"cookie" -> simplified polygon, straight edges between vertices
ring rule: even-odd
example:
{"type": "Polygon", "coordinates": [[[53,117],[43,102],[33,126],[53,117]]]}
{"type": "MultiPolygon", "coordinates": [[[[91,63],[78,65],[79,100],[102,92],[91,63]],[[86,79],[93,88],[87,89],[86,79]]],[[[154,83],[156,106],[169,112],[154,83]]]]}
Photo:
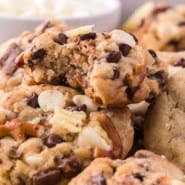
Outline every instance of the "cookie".
{"type": "Polygon", "coordinates": [[[116,185],[126,184],[131,185],[147,185],[151,184],[162,185],[171,185],[176,184],[181,185],[185,184],[183,180],[184,176],[183,172],[174,165],[161,156],[159,156],[151,152],[143,150],[139,150],[133,157],[130,157],[125,160],[112,160],[108,158],[102,158],[96,159],[79,175],[73,179],[69,184],[70,185],[116,185]]]}
{"type": "Polygon", "coordinates": [[[163,92],[156,100],[147,113],[145,121],[144,140],[146,148],[151,150],[157,153],[165,155],[169,159],[175,163],[185,171],[185,160],[184,153],[185,151],[184,146],[185,144],[184,139],[184,135],[185,123],[184,125],[185,115],[184,111],[185,103],[184,92],[185,80],[184,69],[179,71],[174,75],[172,75],[168,82],[166,92],[163,92]]]}
{"type": "Polygon", "coordinates": [[[115,30],[109,33],[95,33],[90,26],[86,26],[59,33],[53,32],[42,34],[33,40],[31,47],[23,52],[22,58],[17,62],[24,67],[25,75],[25,80],[29,85],[50,83],[48,84],[68,85],[74,88],[82,90],[98,104],[103,107],[119,107],[129,103],[135,103],[158,95],[163,88],[167,78],[166,67],[157,57],[154,51],[150,51],[143,49],[136,44],[137,42],[135,36],[120,30],[115,30]]]}
{"type": "Polygon", "coordinates": [[[185,25],[184,27],[185,19],[185,7],[184,5],[170,6],[166,4],[163,4],[159,3],[161,4],[151,5],[149,4],[145,7],[149,6],[150,12],[149,14],[147,10],[143,12],[147,12],[146,16],[143,16],[143,17],[137,25],[133,32],[139,39],[139,45],[144,46],[142,47],[155,50],[166,51],[180,51],[185,49],[185,25]]]}
{"type": "Polygon", "coordinates": [[[129,109],[125,108],[101,110],[89,97],[69,88],[60,86],[44,85],[39,85],[22,88],[6,93],[0,101],[0,153],[0,179],[1,185],[18,185],[22,184],[31,185],[43,185],[66,184],[71,178],[77,174],[91,162],[95,158],[105,156],[112,158],[121,158],[126,156],[132,145],[133,139],[133,128],[131,122],[131,115],[129,109]]]}

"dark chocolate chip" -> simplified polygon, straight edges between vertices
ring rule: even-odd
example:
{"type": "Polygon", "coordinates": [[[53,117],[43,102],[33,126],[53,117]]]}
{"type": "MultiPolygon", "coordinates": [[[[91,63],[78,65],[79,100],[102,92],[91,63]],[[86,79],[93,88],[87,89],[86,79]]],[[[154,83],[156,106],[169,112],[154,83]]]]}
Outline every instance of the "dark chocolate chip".
{"type": "Polygon", "coordinates": [[[155,60],[157,57],[157,55],[155,51],[151,49],[148,50],[148,51],[155,60]]]}
{"type": "Polygon", "coordinates": [[[87,183],[87,185],[106,185],[106,183],[107,185],[106,180],[102,173],[98,174],[92,177],[87,183]]]}
{"type": "Polygon", "coordinates": [[[51,170],[43,171],[42,171],[36,174],[32,177],[32,185],[55,185],[59,183],[61,179],[61,175],[60,170],[56,169],[49,169],[51,170]]]}
{"type": "Polygon", "coordinates": [[[185,26],[185,21],[181,21],[183,22],[179,22],[178,25],[178,26],[182,27],[180,26],[185,26]]]}
{"type": "Polygon", "coordinates": [[[71,112],[76,111],[82,111],[86,112],[87,110],[87,106],[84,104],[77,106],[72,106],[68,107],[68,110],[73,111],[71,112]]]}
{"type": "Polygon", "coordinates": [[[160,13],[163,13],[170,9],[170,6],[165,6],[163,7],[159,7],[155,8],[152,12],[152,15],[156,16],[157,15],[160,13]]]}
{"type": "Polygon", "coordinates": [[[63,33],[59,33],[57,39],[54,40],[55,42],[61,45],[63,45],[67,43],[68,37],[63,33]]]}
{"type": "Polygon", "coordinates": [[[107,62],[112,63],[118,63],[120,60],[122,56],[120,51],[113,51],[111,52],[110,52],[107,58],[107,62]]]}
{"type": "Polygon", "coordinates": [[[50,135],[46,138],[45,137],[44,144],[49,147],[53,147],[57,145],[58,144],[63,142],[63,139],[57,135],[54,134],[50,135]]]}
{"type": "Polygon", "coordinates": [[[45,49],[40,49],[32,53],[32,57],[31,55],[32,60],[43,60],[45,56],[47,53],[45,49]]]}
{"type": "Polygon", "coordinates": [[[22,157],[22,153],[21,153],[17,151],[17,147],[14,146],[13,145],[8,153],[8,157],[11,159],[18,160],[22,157]]]}
{"type": "Polygon", "coordinates": [[[168,78],[167,77],[167,73],[164,71],[163,70],[156,72],[156,73],[149,76],[149,78],[154,79],[156,79],[158,82],[160,86],[164,86],[166,83],[168,78]]]}
{"type": "Polygon", "coordinates": [[[62,173],[64,177],[69,178],[73,177],[79,173],[82,169],[82,163],[80,159],[75,156],[73,156],[66,158],[62,159],[58,165],[58,167],[61,171],[61,173],[62,173]]]}
{"type": "Polygon", "coordinates": [[[6,52],[0,59],[0,63],[3,67],[3,71],[4,71],[6,75],[11,75],[15,72],[17,68],[17,63],[16,65],[15,60],[17,57],[22,51],[20,47],[15,43],[12,43],[9,47],[6,52]]]}
{"type": "Polygon", "coordinates": [[[32,93],[32,94],[29,98],[28,96],[26,100],[27,104],[28,105],[34,108],[38,108],[39,107],[38,100],[38,95],[36,93],[32,93]]]}
{"type": "Polygon", "coordinates": [[[143,182],[144,178],[144,176],[142,174],[138,173],[133,173],[132,176],[142,182],[143,182]]]}
{"type": "Polygon", "coordinates": [[[123,43],[124,44],[120,44],[119,47],[120,52],[121,50],[122,55],[126,57],[129,53],[131,49],[131,46],[128,45],[123,43]]]}
{"type": "Polygon", "coordinates": [[[137,38],[133,33],[129,32],[128,32],[133,38],[134,39],[136,43],[138,43],[138,39],[137,38]]]}
{"type": "Polygon", "coordinates": [[[87,40],[93,39],[92,40],[96,39],[96,33],[92,32],[85,34],[80,36],[80,40],[82,41],[87,40]]]}
{"type": "Polygon", "coordinates": [[[185,68],[185,58],[182,58],[173,65],[175,66],[179,66],[185,68]]]}
{"type": "Polygon", "coordinates": [[[118,79],[120,77],[120,73],[119,69],[115,68],[113,70],[113,75],[111,79],[114,80],[118,79]]]}

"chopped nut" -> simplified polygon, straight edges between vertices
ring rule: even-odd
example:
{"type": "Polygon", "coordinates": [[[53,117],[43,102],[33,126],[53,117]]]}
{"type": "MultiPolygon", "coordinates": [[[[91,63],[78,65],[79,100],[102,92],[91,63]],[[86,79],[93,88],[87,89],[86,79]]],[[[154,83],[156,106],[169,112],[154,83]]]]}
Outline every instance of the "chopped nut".
{"type": "Polygon", "coordinates": [[[136,46],[136,42],[132,36],[128,33],[120,30],[116,30],[112,31],[112,39],[118,44],[124,44],[122,43],[129,45],[131,47],[132,47],[136,46]]]}
{"type": "Polygon", "coordinates": [[[87,34],[91,32],[92,32],[92,27],[93,29],[94,25],[89,25],[80,27],[70,30],[66,31],[65,34],[69,37],[80,35],[87,34]]]}
{"type": "Polygon", "coordinates": [[[103,150],[108,151],[110,151],[112,148],[112,146],[108,144],[104,138],[100,136],[100,134],[93,128],[89,126],[88,126],[84,128],[81,132],[78,138],[78,145],[81,146],[91,146],[96,147],[103,150]]]}
{"type": "Polygon", "coordinates": [[[24,157],[24,161],[31,166],[37,166],[41,165],[42,161],[43,163],[43,159],[40,155],[36,154],[32,155],[34,154],[29,154],[31,155],[27,155],[24,157]]]}
{"type": "Polygon", "coordinates": [[[38,137],[42,135],[43,135],[44,131],[44,127],[39,125],[32,124],[20,121],[21,120],[12,120],[12,121],[7,123],[4,125],[0,125],[0,138],[7,136],[10,136],[14,138],[15,140],[19,141],[23,141],[27,138],[25,137],[28,136],[38,137]]]}
{"type": "Polygon", "coordinates": [[[78,106],[86,105],[87,109],[87,111],[92,112],[92,111],[96,111],[98,109],[97,105],[94,105],[96,104],[92,101],[93,100],[88,97],[89,96],[83,95],[77,95],[73,97],[73,102],[78,106]]]}
{"type": "Polygon", "coordinates": [[[53,117],[49,120],[49,123],[52,124],[54,131],[55,129],[55,134],[60,134],[60,130],[64,130],[64,129],[70,133],[77,133],[81,131],[83,126],[85,125],[86,118],[86,114],[83,112],[82,111],[78,112],[73,112],[63,109],[59,107],[57,107],[54,112],[54,113],[53,117]]]}
{"type": "Polygon", "coordinates": [[[123,149],[122,142],[117,130],[116,129],[113,124],[111,119],[107,116],[102,114],[100,114],[96,119],[100,122],[102,127],[107,133],[109,137],[112,141],[113,147],[111,151],[102,150],[99,148],[97,148],[95,155],[97,157],[109,156],[109,157],[113,158],[117,158],[121,157],[123,149]]]}
{"type": "Polygon", "coordinates": [[[55,90],[47,90],[43,92],[39,95],[38,100],[39,105],[43,111],[47,112],[49,111],[53,111],[55,107],[59,107],[64,108],[66,103],[64,99],[64,95],[59,91],[55,90]]]}

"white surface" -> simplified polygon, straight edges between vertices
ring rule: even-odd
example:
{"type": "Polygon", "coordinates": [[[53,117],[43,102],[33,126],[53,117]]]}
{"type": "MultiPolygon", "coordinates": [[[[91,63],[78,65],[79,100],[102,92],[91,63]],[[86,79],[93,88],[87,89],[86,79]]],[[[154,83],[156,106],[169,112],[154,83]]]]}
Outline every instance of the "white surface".
{"type": "MultiPolygon", "coordinates": [[[[80,17],[76,17],[72,18],[68,17],[62,18],[60,19],[63,20],[69,25],[74,27],[79,26],[88,25],[92,24],[95,25],[95,30],[98,31],[110,31],[115,28],[119,26],[121,17],[121,8],[119,0],[118,3],[110,9],[107,9],[106,12],[96,15],[80,17]]],[[[13,37],[17,36],[22,32],[26,30],[31,30],[32,32],[34,28],[44,20],[45,19],[25,18],[21,18],[14,16],[6,16],[0,15],[0,26],[1,30],[0,39],[0,43],[1,43],[13,37]]]]}

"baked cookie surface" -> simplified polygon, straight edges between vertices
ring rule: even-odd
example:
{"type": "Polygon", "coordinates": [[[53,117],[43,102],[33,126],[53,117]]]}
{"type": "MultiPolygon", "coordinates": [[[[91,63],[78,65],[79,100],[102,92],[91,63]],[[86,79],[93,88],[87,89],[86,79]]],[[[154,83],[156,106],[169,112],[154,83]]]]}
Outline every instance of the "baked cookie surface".
{"type": "Polygon", "coordinates": [[[182,171],[175,166],[164,158],[153,153],[148,151],[141,150],[137,152],[133,157],[130,157],[125,160],[112,160],[108,158],[102,158],[96,159],[79,175],[70,182],[69,185],[98,185],[102,184],[113,185],[120,185],[124,184],[133,185],[147,185],[151,184],[162,185],[169,185],[176,184],[183,185],[184,183],[182,180],[184,175],[183,175],[182,171]]]}

